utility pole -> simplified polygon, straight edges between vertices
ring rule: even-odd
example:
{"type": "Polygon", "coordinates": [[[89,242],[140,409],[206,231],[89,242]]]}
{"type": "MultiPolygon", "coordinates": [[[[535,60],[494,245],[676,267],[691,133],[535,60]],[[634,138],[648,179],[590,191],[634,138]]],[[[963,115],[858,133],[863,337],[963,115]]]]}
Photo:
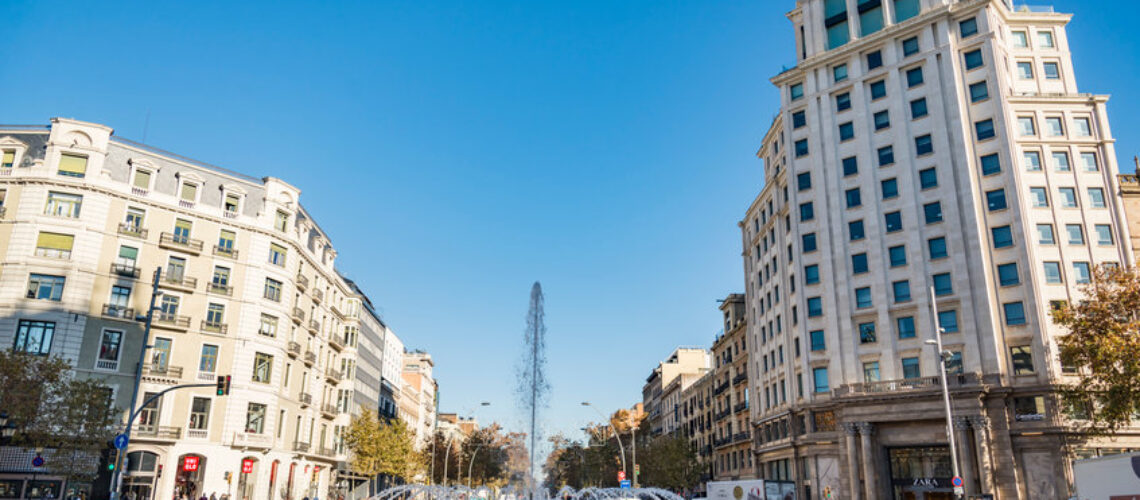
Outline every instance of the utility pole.
{"type": "MultiPolygon", "coordinates": [[[[942,329],[940,325],[939,313],[935,291],[932,285],[930,289],[935,331],[935,340],[925,342],[936,347],[943,398],[946,416],[946,430],[950,449],[952,469],[955,478],[961,477],[959,468],[958,457],[953,425],[952,409],[948,386],[946,368],[946,358],[943,351],[942,334],[942,329]]],[[[960,499],[962,496],[955,493],[955,497],[960,499]]]]}
{"type": "Polygon", "coordinates": [[[636,438],[636,430],[637,416],[630,412],[630,423],[632,438],[631,449],[632,447],[632,462],[633,466],[632,477],[632,488],[639,488],[638,476],[639,474],[636,455],[636,449],[637,445],[636,438]]]}
{"type": "Polygon", "coordinates": [[[115,469],[111,481],[111,489],[110,496],[111,500],[118,500],[120,494],[122,474],[122,462],[129,448],[132,421],[140,390],[142,373],[147,351],[150,347],[149,342],[151,328],[157,299],[161,294],[158,288],[163,270],[159,267],[154,271],[152,286],[152,294],[147,312],[138,361],[136,369],[130,404],[128,412],[128,418],[124,432],[128,445],[116,455],[115,469]]]}

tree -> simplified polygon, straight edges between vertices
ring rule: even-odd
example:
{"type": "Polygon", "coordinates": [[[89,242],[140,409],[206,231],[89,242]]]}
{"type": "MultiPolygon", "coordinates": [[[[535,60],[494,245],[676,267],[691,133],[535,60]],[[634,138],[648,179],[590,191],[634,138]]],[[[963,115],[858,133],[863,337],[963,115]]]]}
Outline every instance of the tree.
{"type": "Polygon", "coordinates": [[[1095,270],[1091,282],[1081,287],[1085,299],[1073,304],[1064,304],[1054,308],[1053,321],[1069,332],[1059,339],[1061,362],[1067,371],[1076,369],[1077,383],[1066,385],[1061,394],[1070,411],[1070,416],[1087,417],[1089,432],[1110,433],[1130,423],[1134,416],[1140,413],[1140,274],[1137,270],[1100,267],[1095,270]]]}
{"type": "Polygon", "coordinates": [[[422,472],[424,468],[423,456],[415,450],[414,443],[415,436],[402,419],[394,419],[382,423],[378,418],[376,412],[366,409],[359,416],[354,416],[345,432],[345,443],[351,453],[349,463],[352,470],[358,474],[371,478],[385,474],[410,480],[422,472]]]}
{"type": "Polygon", "coordinates": [[[686,437],[677,432],[677,434],[660,436],[650,441],[640,460],[643,473],[641,481],[646,484],[677,491],[693,487],[699,482],[702,468],[695,451],[686,437]]]}
{"type": "Polygon", "coordinates": [[[445,481],[444,473],[446,472],[446,482],[451,483],[458,481],[460,471],[462,467],[462,458],[461,453],[463,437],[451,437],[438,430],[429,445],[429,449],[424,451],[425,456],[434,457],[433,482],[442,485],[445,481]]]}

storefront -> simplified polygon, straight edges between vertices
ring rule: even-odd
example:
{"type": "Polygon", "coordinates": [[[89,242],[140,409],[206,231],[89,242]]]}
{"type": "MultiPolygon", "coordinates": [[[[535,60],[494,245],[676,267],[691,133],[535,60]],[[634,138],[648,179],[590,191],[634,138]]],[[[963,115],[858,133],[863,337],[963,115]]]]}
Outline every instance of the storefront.
{"type": "Polygon", "coordinates": [[[156,482],[161,473],[158,454],[145,451],[128,452],[127,459],[127,466],[124,471],[122,492],[125,500],[154,500],[156,482]]]}
{"type": "MultiPolygon", "coordinates": [[[[40,453],[30,450],[15,447],[5,446],[0,451],[0,490],[0,500],[41,499],[53,499],[64,500],[78,498],[86,499],[91,498],[92,484],[88,481],[69,479],[58,471],[51,466],[60,462],[55,459],[54,450],[45,450],[40,453]],[[32,464],[38,456],[41,465],[37,467],[32,464]]],[[[91,465],[93,476],[96,465],[93,461],[91,465]]],[[[72,463],[73,467],[86,464],[72,463]]]]}
{"type": "Polygon", "coordinates": [[[894,500],[954,500],[952,481],[954,475],[948,447],[944,446],[889,448],[889,456],[892,491],[894,500]]]}

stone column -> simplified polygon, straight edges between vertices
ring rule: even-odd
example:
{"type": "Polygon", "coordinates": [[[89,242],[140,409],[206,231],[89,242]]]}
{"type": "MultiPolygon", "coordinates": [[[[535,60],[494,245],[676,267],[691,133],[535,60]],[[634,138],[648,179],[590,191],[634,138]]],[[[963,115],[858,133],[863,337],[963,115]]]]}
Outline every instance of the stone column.
{"type": "Polygon", "coordinates": [[[862,455],[865,498],[869,500],[880,498],[877,494],[878,484],[875,467],[877,461],[875,455],[872,440],[874,429],[873,424],[866,422],[858,423],[861,436],[862,455]]]}
{"type": "Polygon", "coordinates": [[[974,484],[975,474],[975,462],[974,447],[969,435],[970,420],[966,417],[956,417],[954,420],[954,431],[956,435],[956,440],[958,448],[958,455],[960,459],[961,472],[967,497],[976,493],[974,484]]]}
{"type": "Polygon", "coordinates": [[[848,481],[850,485],[850,496],[852,500],[861,500],[859,482],[859,467],[857,451],[858,445],[856,439],[856,435],[858,428],[853,422],[844,424],[847,463],[848,481]]]}
{"type": "Polygon", "coordinates": [[[981,489],[981,493],[995,493],[994,488],[993,469],[994,465],[991,459],[990,448],[990,434],[991,430],[989,417],[984,415],[970,417],[974,430],[974,434],[979,477],[979,484],[981,489]]]}

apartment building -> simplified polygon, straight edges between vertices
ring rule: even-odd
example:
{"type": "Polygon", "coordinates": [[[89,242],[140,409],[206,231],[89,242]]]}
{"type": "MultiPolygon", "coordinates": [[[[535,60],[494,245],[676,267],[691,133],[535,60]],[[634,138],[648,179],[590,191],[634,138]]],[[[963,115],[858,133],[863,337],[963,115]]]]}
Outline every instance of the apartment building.
{"type": "MultiPolygon", "coordinates": [[[[751,403],[749,384],[750,342],[747,336],[747,324],[745,310],[745,296],[741,294],[730,294],[721,303],[720,309],[723,315],[724,333],[716,339],[712,347],[714,367],[713,372],[713,423],[715,435],[713,442],[715,449],[714,476],[716,480],[755,479],[751,440],[753,431],[751,423],[751,403]]],[[[775,396],[775,386],[763,388],[766,403],[771,401],[767,396],[775,396]],[[767,394],[770,388],[773,394],[767,394]]],[[[768,369],[768,358],[765,352],[764,370],[768,369]]],[[[771,359],[775,368],[776,355],[774,349],[771,359]]]]}
{"type": "Polygon", "coordinates": [[[713,408],[712,399],[714,375],[710,369],[683,391],[681,398],[682,402],[681,415],[684,431],[697,455],[702,471],[699,481],[693,491],[694,495],[706,493],[705,483],[713,479],[714,462],[713,445],[715,438],[713,422],[713,408]]]}
{"type": "MultiPolygon", "coordinates": [[[[0,127],[0,197],[4,200],[0,230],[0,342],[22,352],[64,357],[80,375],[101,378],[112,387],[115,405],[128,409],[137,363],[143,363],[139,404],[178,384],[201,383],[211,386],[174,390],[144,405],[132,429],[122,489],[140,500],[228,493],[237,498],[291,499],[331,495],[337,488],[333,470],[345,457],[338,436],[359,403],[375,399],[367,382],[376,370],[372,361],[366,378],[355,369],[360,349],[361,297],[335,272],[336,249],[300,201],[300,190],[276,178],[257,179],[114,136],[111,127],[57,117],[48,126],[0,127]],[[152,332],[146,340],[138,317],[147,314],[155,270],[161,270],[152,332]],[[220,376],[232,375],[232,394],[217,397],[211,384],[220,376]],[[138,359],[143,340],[151,347],[138,359]]],[[[366,350],[375,349],[375,337],[363,344],[366,350]]]]}
{"type": "Polygon", "coordinates": [[[401,402],[401,416],[416,433],[416,443],[417,449],[421,449],[427,445],[434,434],[437,422],[436,407],[438,388],[433,376],[434,363],[430,354],[418,350],[405,353],[403,357],[403,369],[402,373],[404,384],[403,392],[404,398],[401,402]]]}
{"type": "Polygon", "coordinates": [[[1119,176],[1119,183],[1122,200],[1131,238],[1131,248],[1134,255],[1140,255],[1140,158],[1134,158],[1135,165],[1137,166],[1137,173],[1119,176]]]}
{"type": "Polygon", "coordinates": [[[752,388],[755,456],[760,477],[796,481],[800,498],[819,498],[823,490],[850,492],[857,498],[948,498],[952,468],[938,374],[940,355],[924,342],[943,330],[959,457],[967,495],[991,494],[1000,499],[1068,498],[1072,483],[1071,460],[1137,446],[1140,436],[1128,428],[1112,443],[1077,433],[1054,393],[1070,368],[1060,366],[1055,339],[1060,332],[1047,316],[1052,304],[1079,299],[1078,286],[1088,280],[1093,266],[1134,262],[1117,178],[1118,169],[1104,96],[1079,93],[1065,29],[1072,16],[1044,8],[1014,7],[1003,0],[799,0],[788,16],[794,27],[797,65],[771,79],[781,89],[781,111],[761,144],[766,183],[742,222],[750,342],[761,354],[752,388]],[[787,399],[770,396],[785,381],[787,399]]]}
{"type": "Polygon", "coordinates": [[[643,387],[643,406],[650,424],[651,434],[655,436],[665,433],[665,414],[669,412],[671,425],[680,426],[680,419],[671,417],[675,407],[679,407],[681,395],[684,389],[680,384],[670,392],[670,399],[668,408],[664,400],[667,387],[683,374],[698,375],[689,379],[694,381],[702,374],[710,369],[710,356],[708,351],[702,348],[680,347],[673,351],[669,357],[654,368],[643,387]]]}

